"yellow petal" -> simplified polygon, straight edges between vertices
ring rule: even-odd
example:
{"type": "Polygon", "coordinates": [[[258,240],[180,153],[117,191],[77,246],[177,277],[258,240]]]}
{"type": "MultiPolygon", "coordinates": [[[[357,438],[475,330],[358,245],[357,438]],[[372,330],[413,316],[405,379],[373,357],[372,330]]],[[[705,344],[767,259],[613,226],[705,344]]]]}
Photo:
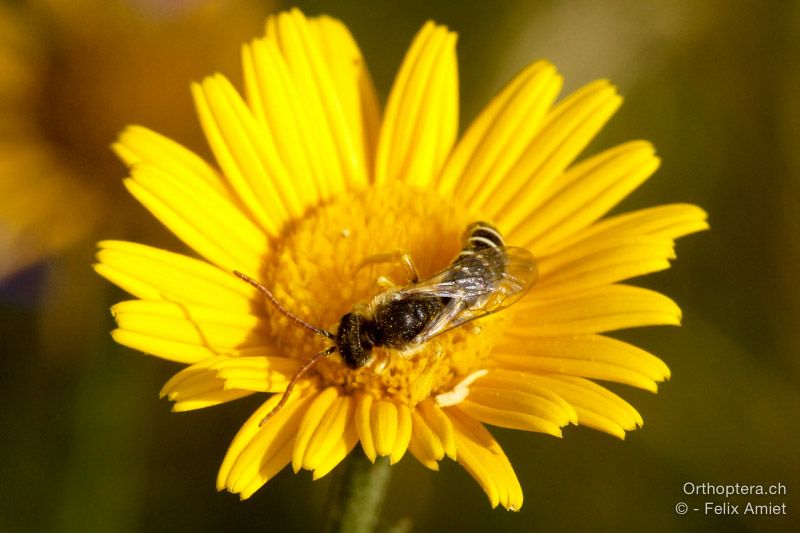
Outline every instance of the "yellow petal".
{"type": "Polygon", "coordinates": [[[671,259],[675,258],[673,241],[660,236],[640,235],[606,235],[601,239],[597,238],[584,241],[550,256],[540,257],[538,262],[539,276],[536,285],[537,298],[549,299],[571,293],[579,292],[602,285],[607,285],[630,278],[669,268],[671,259]]]}
{"type": "Polygon", "coordinates": [[[249,498],[269,480],[284,468],[289,463],[293,448],[293,443],[291,439],[282,439],[283,443],[274,447],[274,451],[271,449],[269,455],[266,455],[259,466],[258,470],[247,483],[240,483],[235,485],[233,492],[238,492],[241,500],[245,500],[249,498]]]}
{"type": "MultiPolygon", "coordinates": [[[[267,39],[278,45],[294,85],[294,89],[305,116],[306,139],[310,144],[303,148],[315,152],[317,161],[321,163],[318,183],[325,187],[324,198],[342,192],[346,187],[365,184],[367,179],[360,128],[356,129],[347,119],[353,116],[347,114],[341,91],[346,91],[352,106],[352,84],[347,88],[340,80],[335,81],[331,71],[332,67],[326,59],[327,54],[322,49],[323,44],[317,24],[311,24],[299,10],[294,9],[269,18],[267,22],[267,39]]],[[[358,69],[352,69],[350,75],[358,75],[358,69]]],[[[342,32],[338,31],[337,39],[343,39],[342,32]]],[[[353,53],[353,45],[347,52],[353,53]]]]}
{"type": "Polygon", "coordinates": [[[373,434],[371,421],[372,413],[372,408],[374,401],[374,397],[369,394],[356,394],[356,409],[355,418],[356,426],[363,451],[369,460],[375,462],[377,455],[373,434]]]}
{"type": "Polygon", "coordinates": [[[653,391],[656,391],[656,382],[669,378],[670,374],[669,368],[658,358],[640,348],[616,339],[598,335],[540,338],[534,343],[512,339],[504,340],[493,352],[492,359],[498,366],[519,368],[542,373],[557,373],[618,382],[653,391]]]}
{"type": "Polygon", "coordinates": [[[445,454],[452,459],[456,460],[456,449],[454,437],[454,432],[451,420],[439,406],[435,402],[430,399],[426,399],[418,404],[417,411],[424,420],[427,425],[436,436],[443,447],[445,454]]]}
{"type": "Polygon", "coordinates": [[[244,315],[223,315],[217,310],[191,304],[178,304],[171,302],[138,300],[119,303],[111,308],[119,327],[111,333],[116,341],[126,346],[168,359],[186,363],[194,363],[211,356],[222,355],[268,355],[274,350],[266,343],[269,336],[255,317],[244,315]]]}
{"type": "Polygon", "coordinates": [[[216,485],[217,490],[223,490],[229,487],[229,478],[232,468],[239,458],[242,452],[251,444],[253,439],[258,433],[260,429],[259,425],[264,416],[272,410],[277,404],[280,399],[276,396],[271,397],[256,410],[241,427],[231,442],[217,474],[216,485]]]}
{"type": "Polygon", "coordinates": [[[202,183],[212,188],[214,192],[231,201],[235,201],[232,197],[215,169],[195,153],[176,142],[147,128],[140,126],[128,126],[119,136],[117,142],[112,145],[113,149],[122,160],[130,167],[145,163],[155,166],[167,174],[183,180],[187,183],[202,183]]]}
{"type": "Polygon", "coordinates": [[[112,338],[121,345],[172,361],[187,364],[192,364],[220,354],[206,346],[176,342],[140,333],[118,329],[111,331],[112,338]]]}
{"type": "Polygon", "coordinates": [[[510,238],[538,254],[546,253],[549,248],[599,219],[654,173],[660,163],[651,144],[643,141],[634,141],[607,150],[585,160],[569,169],[545,190],[534,197],[520,196],[511,210],[502,212],[498,222],[510,238]]]}
{"type": "MultiPolygon", "coordinates": [[[[185,241],[202,255],[207,246],[206,241],[215,249],[220,248],[235,260],[240,269],[258,268],[260,259],[268,249],[268,242],[265,234],[248,218],[242,212],[241,207],[230,201],[227,195],[220,194],[204,182],[191,181],[167,172],[154,165],[147,163],[138,163],[131,171],[131,177],[140,187],[163,202],[174,214],[191,227],[201,240],[185,241]]],[[[179,233],[180,227],[170,227],[182,239],[185,233],[179,233]]],[[[207,258],[214,261],[212,257],[207,258]]]]}
{"type": "MultiPolygon", "coordinates": [[[[171,377],[162,388],[159,394],[160,399],[161,397],[185,394],[190,394],[199,388],[195,385],[199,379],[205,382],[209,382],[213,384],[213,388],[222,389],[221,385],[216,379],[215,374],[210,371],[210,367],[217,362],[227,359],[229,357],[222,355],[217,356],[211,357],[185,368],[171,377]]],[[[202,386],[199,390],[207,390],[211,387],[202,386]]]]}
{"type": "Polygon", "coordinates": [[[175,376],[171,379],[180,379],[180,384],[171,386],[166,390],[162,389],[161,397],[166,395],[170,401],[180,401],[186,399],[194,399],[212,393],[224,391],[224,384],[221,380],[217,379],[215,373],[208,370],[208,368],[198,369],[206,362],[202,362],[191,365],[175,376]],[[191,375],[186,373],[191,371],[191,375]]]}
{"type": "Polygon", "coordinates": [[[604,240],[608,238],[627,236],[648,236],[673,240],[689,234],[708,229],[707,214],[699,207],[688,204],[668,204],[639,210],[614,216],[598,222],[551,246],[548,253],[554,254],[564,248],[577,247],[584,242],[592,240],[604,240]]]}
{"type": "Polygon", "coordinates": [[[433,455],[416,433],[412,433],[412,437],[409,443],[408,450],[422,465],[431,470],[435,471],[439,471],[439,466],[437,461],[433,455]]]}
{"type": "Polygon", "coordinates": [[[316,205],[321,197],[327,195],[326,177],[320,175],[323,171],[320,159],[313,142],[306,116],[306,111],[299,100],[294,81],[276,44],[270,40],[261,39],[253,41],[252,45],[243,47],[243,67],[246,93],[255,117],[263,127],[262,145],[271,156],[269,160],[272,164],[271,172],[282,180],[288,175],[294,180],[296,187],[308,205],[316,205]]]}
{"type": "Polygon", "coordinates": [[[204,80],[203,85],[208,96],[215,95],[226,103],[212,101],[212,109],[216,111],[225,136],[230,146],[231,152],[253,191],[267,211],[275,212],[277,216],[285,215],[293,219],[303,215],[309,203],[304,197],[304,191],[299,187],[295,177],[288,175],[284,167],[278,163],[279,154],[269,136],[269,130],[264,123],[256,120],[238,93],[227,79],[220,75],[204,80]]]}
{"type": "Polygon", "coordinates": [[[335,467],[353,450],[359,439],[358,432],[354,420],[350,419],[346,425],[344,433],[338,440],[334,442],[327,456],[318,462],[312,476],[315,481],[326,475],[335,467]]]}
{"type": "MultiPolygon", "coordinates": [[[[455,433],[454,431],[458,452],[458,461],[478,483],[484,491],[489,499],[492,508],[497,507],[500,501],[500,490],[498,486],[497,473],[493,471],[492,466],[485,463],[491,462],[491,454],[488,462],[486,456],[487,454],[480,453],[494,442],[489,436],[488,443],[484,434],[475,435],[479,431],[471,421],[467,427],[463,424],[454,421],[455,433]]],[[[447,408],[448,413],[457,409],[447,408]]]]}
{"type": "Polygon", "coordinates": [[[458,94],[457,69],[455,49],[456,35],[445,27],[428,22],[415,37],[396,78],[389,96],[379,136],[376,160],[376,184],[399,180],[424,188],[436,178],[452,147],[458,127],[458,94]]]}
{"type": "Polygon", "coordinates": [[[304,456],[313,436],[324,417],[339,396],[337,387],[328,387],[318,394],[318,395],[305,413],[297,431],[296,439],[292,456],[292,467],[295,473],[299,471],[302,466],[304,456]]]}
{"type": "Polygon", "coordinates": [[[411,439],[409,443],[409,451],[425,466],[434,470],[438,470],[438,461],[444,457],[444,448],[441,441],[435,433],[433,432],[417,408],[411,411],[412,419],[412,432],[411,439]]]}
{"type": "Polygon", "coordinates": [[[166,396],[171,401],[177,402],[173,407],[173,411],[185,411],[217,404],[251,394],[251,390],[236,389],[231,387],[226,387],[225,381],[218,378],[215,372],[210,367],[215,363],[228,357],[225,356],[216,356],[190,366],[175,375],[165,384],[160,393],[160,397],[166,396]]]}
{"type": "Polygon", "coordinates": [[[530,382],[530,375],[526,372],[513,371],[500,368],[493,368],[483,377],[478,379],[472,386],[468,398],[459,404],[460,409],[480,421],[499,426],[547,433],[557,437],[561,436],[560,426],[577,422],[577,415],[570,404],[550,390],[530,382]]]}
{"type": "Polygon", "coordinates": [[[412,425],[411,411],[407,405],[399,403],[396,404],[397,410],[397,433],[394,445],[390,455],[390,464],[395,464],[402,458],[408,448],[413,428],[412,425]]]}
{"type": "Polygon", "coordinates": [[[248,390],[232,389],[230,390],[215,391],[197,395],[189,399],[177,401],[173,404],[172,412],[183,412],[211,407],[246,397],[254,393],[248,390]]]}
{"type": "Polygon", "coordinates": [[[468,200],[470,205],[485,211],[488,218],[496,221],[501,230],[507,231],[530,212],[530,206],[538,203],[541,197],[592,139],[621,104],[621,100],[614,88],[606,80],[599,80],[584,87],[561,102],[549,113],[544,123],[503,176],[492,186],[483,186],[477,189],[476,194],[468,200]]]}
{"type": "Polygon", "coordinates": [[[346,121],[354,138],[360,167],[370,172],[374,164],[374,153],[377,145],[378,131],[380,124],[380,110],[373,83],[360,50],[346,26],[338,20],[324,15],[310,20],[310,29],[314,32],[325,62],[329,68],[332,81],[342,107],[346,121]]]}
{"type": "Polygon", "coordinates": [[[458,461],[479,484],[487,494],[493,508],[499,504],[509,510],[519,511],[523,501],[522,491],[514,471],[500,446],[482,425],[464,413],[456,407],[450,407],[445,409],[448,415],[452,419],[458,451],[458,461]]]}
{"type": "Polygon", "coordinates": [[[544,60],[530,65],[517,75],[490,103],[468,129],[453,151],[443,171],[438,187],[443,195],[452,195],[466,202],[481,188],[486,187],[493,189],[499,186],[511,168],[538,132],[547,113],[561,88],[562,80],[552,65],[544,60]]]}
{"type": "Polygon", "coordinates": [[[506,331],[507,336],[519,338],[546,337],[587,334],[650,325],[679,325],[681,317],[680,309],[671,299],[654,291],[625,285],[609,285],[550,300],[536,300],[533,293],[524,301],[515,306],[514,324],[506,331]]]}
{"type": "Polygon", "coordinates": [[[280,399],[278,395],[273,396],[251,415],[234,438],[222,463],[217,478],[217,490],[225,488],[234,493],[242,493],[242,497],[247,497],[290,462],[286,449],[287,442],[291,450],[298,428],[307,408],[317,396],[317,391],[306,391],[304,397],[296,390],[282,409],[273,415],[265,425],[260,426],[262,420],[277,404],[280,399]]]}
{"type": "Polygon", "coordinates": [[[380,456],[390,456],[394,448],[398,434],[398,410],[397,406],[393,401],[379,400],[373,402],[370,424],[371,424],[376,453],[380,456]]]}
{"type": "MultiPolygon", "coordinates": [[[[214,405],[249,395],[254,392],[283,392],[300,365],[297,360],[281,357],[264,356],[243,357],[215,356],[199,362],[184,369],[173,376],[162,388],[160,396],[175,402],[173,411],[185,411],[214,405]]],[[[299,390],[310,384],[307,380],[301,380],[297,385],[299,390]]]]}
{"type": "MultiPolygon", "coordinates": [[[[216,373],[217,378],[223,380],[225,388],[237,388],[261,392],[281,392],[285,390],[289,382],[300,368],[301,364],[297,359],[275,356],[238,356],[236,357],[226,357],[210,366],[210,370],[216,373]]],[[[296,386],[301,387],[308,381],[302,378],[296,386]]]]}
{"type": "Polygon", "coordinates": [[[502,404],[501,408],[487,405],[486,397],[495,392],[484,388],[474,392],[477,392],[475,401],[467,399],[458,404],[461,410],[475,419],[488,424],[505,428],[544,433],[560,438],[562,435],[560,426],[541,417],[531,415],[526,412],[531,406],[527,405],[521,405],[522,401],[511,402],[512,394],[504,394],[498,395],[497,401],[502,404]]]}
{"type": "Polygon", "coordinates": [[[341,442],[347,428],[352,422],[354,407],[354,402],[350,396],[339,396],[334,401],[324,415],[306,447],[302,462],[302,468],[309,470],[316,470],[324,459],[329,455],[337,443],[341,442]]]}
{"type": "Polygon", "coordinates": [[[218,310],[194,304],[181,304],[163,301],[134,300],[118,303],[112,307],[111,311],[120,329],[132,331],[179,342],[207,346],[216,351],[238,348],[243,349],[255,346],[263,346],[269,335],[266,323],[253,315],[243,314],[223,313],[218,310]]]}
{"type": "Polygon", "coordinates": [[[150,300],[165,300],[177,303],[194,303],[238,314],[263,311],[264,306],[255,306],[257,294],[255,289],[229,273],[202,261],[182,255],[139,244],[120,241],[102,241],[97,245],[101,248],[97,255],[99,262],[94,268],[98,273],[137,297],[150,300]]]}
{"type": "Polygon", "coordinates": [[[549,388],[561,396],[574,407],[578,415],[578,424],[596,429],[624,439],[625,431],[635,429],[642,426],[643,420],[641,416],[633,407],[618,396],[601,386],[593,382],[582,378],[569,376],[546,376],[532,375],[531,380],[549,388]]]}
{"type": "Polygon", "coordinates": [[[268,179],[274,177],[267,174],[264,161],[270,153],[258,142],[264,130],[256,122],[235,90],[223,76],[218,75],[204,79],[202,84],[192,84],[192,92],[204,131],[218,163],[244,205],[267,234],[276,236],[290,218],[290,208],[299,209],[295,193],[289,180],[268,179]]]}

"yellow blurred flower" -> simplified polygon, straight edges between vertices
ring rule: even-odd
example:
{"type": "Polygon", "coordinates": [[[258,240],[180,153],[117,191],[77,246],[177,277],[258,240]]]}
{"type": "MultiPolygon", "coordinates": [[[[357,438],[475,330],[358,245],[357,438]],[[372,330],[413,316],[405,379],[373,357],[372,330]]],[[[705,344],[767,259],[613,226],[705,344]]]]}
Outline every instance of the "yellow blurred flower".
{"type": "Polygon", "coordinates": [[[523,494],[510,462],[484,424],[557,435],[566,424],[581,424],[620,437],[643,423],[635,408],[593,380],[618,382],[653,391],[670,373],[663,361],[636,347],[600,334],[623,328],[680,322],[679,306],[659,293],[618,282],[669,267],[675,238],[707,228],[704,211],[692,205],[673,204],[602,218],[655,171],[660,162],[647,141],[632,141],[572,164],[622,102],[608,81],[595,81],[556,103],[563,80],[548,62],[535,62],[515,77],[476,119],[458,142],[458,87],[454,32],[430,22],[415,38],[397,76],[382,117],[361,53],[343,23],[327,17],[307,19],[297,10],[268,19],[266,36],[243,47],[244,99],[221,74],[192,85],[195,103],[220,171],[177,143],[142,127],[127,128],[114,148],[132,169],[125,186],[156,217],[206,260],[200,260],[135,243],[102,241],[96,271],[138,298],[114,306],[116,342],[187,366],[165,385],[162,394],[175,401],[176,412],[207,407],[260,392],[275,393],[251,416],[234,439],[220,469],[217,485],[247,498],[285,466],[313,471],[315,480],[327,474],[359,443],[370,460],[387,455],[394,464],[408,452],[434,471],[445,455],[458,462],[479,482],[493,506],[520,509],[523,494]],[[365,257],[407,249],[424,279],[447,266],[460,251],[463,229],[478,219],[496,224],[508,244],[527,248],[538,260],[539,280],[516,305],[431,339],[410,355],[378,346],[373,349],[381,364],[349,369],[336,354],[323,360],[302,377],[285,406],[261,426],[301,365],[331,342],[309,334],[265,302],[262,294],[233,275],[236,270],[260,279],[287,309],[315,326],[335,326],[342,315],[381,292],[375,281],[378,274],[399,279],[403,268],[390,264],[359,268],[365,257]]]}
{"type": "Polygon", "coordinates": [[[186,79],[198,78],[211,69],[235,67],[235,43],[257,32],[266,10],[264,2],[187,2],[104,0],[39,0],[14,6],[0,4],[0,245],[3,251],[0,267],[0,279],[87,236],[102,220],[111,221],[120,232],[132,228],[140,235],[148,233],[139,211],[120,191],[117,180],[122,170],[106,148],[121,124],[140,119],[202,147],[202,139],[186,92],[186,79]]]}

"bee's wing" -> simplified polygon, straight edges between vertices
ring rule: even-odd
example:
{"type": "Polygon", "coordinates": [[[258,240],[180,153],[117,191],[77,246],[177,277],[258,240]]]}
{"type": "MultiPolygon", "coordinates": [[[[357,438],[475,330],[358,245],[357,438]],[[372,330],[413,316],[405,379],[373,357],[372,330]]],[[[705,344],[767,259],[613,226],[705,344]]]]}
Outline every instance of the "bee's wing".
{"type": "Polygon", "coordinates": [[[417,335],[413,342],[421,343],[472,320],[480,318],[510,306],[521,298],[533,285],[538,277],[538,268],[534,257],[527,249],[515,247],[493,247],[481,250],[471,255],[463,257],[432,277],[398,291],[398,297],[420,296],[448,298],[449,301],[439,316],[417,335]]]}

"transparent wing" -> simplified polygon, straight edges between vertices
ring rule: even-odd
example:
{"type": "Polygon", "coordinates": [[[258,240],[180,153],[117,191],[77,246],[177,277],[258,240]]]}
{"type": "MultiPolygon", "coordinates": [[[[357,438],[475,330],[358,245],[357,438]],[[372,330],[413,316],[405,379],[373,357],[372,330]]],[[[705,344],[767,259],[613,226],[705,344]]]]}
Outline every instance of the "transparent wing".
{"type": "Polygon", "coordinates": [[[494,247],[485,249],[460,258],[442,271],[427,279],[399,290],[393,297],[399,299],[414,297],[439,297],[447,300],[442,313],[417,335],[413,342],[421,343],[472,320],[494,313],[515,303],[534,285],[538,277],[538,270],[535,258],[527,249],[515,247],[494,247]]]}

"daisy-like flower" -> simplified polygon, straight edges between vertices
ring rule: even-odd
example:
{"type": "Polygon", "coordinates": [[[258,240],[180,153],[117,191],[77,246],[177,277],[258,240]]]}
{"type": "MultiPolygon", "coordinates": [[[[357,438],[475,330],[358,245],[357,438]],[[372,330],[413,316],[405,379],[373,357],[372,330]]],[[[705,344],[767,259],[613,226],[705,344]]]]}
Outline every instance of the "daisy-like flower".
{"type": "Polygon", "coordinates": [[[207,407],[257,393],[273,393],[235,435],[218,474],[217,486],[247,498],[285,467],[312,470],[314,480],[327,474],[359,444],[370,461],[385,455],[394,464],[408,452],[431,470],[446,456],[462,465],[488,495],[491,505],[518,510],[524,498],[513,468],[485,424],[559,436],[567,424],[585,425],[620,438],[643,423],[635,408],[593,380],[618,382],[653,391],[670,373],[663,361],[641,349],[601,334],[626,327],[680,323],[680,308],[664,295],[620,281],[670,267],[675,238],[707,228],[704,211],[692,205],[672,204],[604,218],[607,213],[660,166],[652,146],[643,140],[626,143],[572,164],[622,102],[608,81],[596,81],[557,102],[562,80],[552,64],[542,61],[529,65],[500,92],[458,140],[458,88],[454,33],[429,21],[413,39],[382,113],[361,54],[345,25],[326,16],[310,19],[295,10],[268,18],[265,37],[243,46],[244,97],[220,74],[192,86],[196,107],[219,169],[169,139],[137,125],[123,132],[114,148],[132,170],[124,185],[144,206],[204,259],[197,259],[129,242],[101,242],[96,271],[138,298],[114,305],[116,342],[186,366],[161,390],[178,412],[207,407]],[[463,231],[474,221],[488,221],[498,228],[509,245],[527,248],[538,261],[539,277],[534,287],[516,304],[433,338],[410,354],[378,347],[373,349],[381,364],[351,369],[334,353],[302,376],[283,407],[261,426],[302,364],[332,343],[292,322],[232,271],[243,272],[261,281],[287,310],[311,324],[334,331],[342,315],[384,291],[375,281],[385,276],[402,285],[408,277],[402,265],[390,261],[362,267],[364,259],[398,250],[408,250],[423,279],[447,267],[460,250],[463,231]]]}

